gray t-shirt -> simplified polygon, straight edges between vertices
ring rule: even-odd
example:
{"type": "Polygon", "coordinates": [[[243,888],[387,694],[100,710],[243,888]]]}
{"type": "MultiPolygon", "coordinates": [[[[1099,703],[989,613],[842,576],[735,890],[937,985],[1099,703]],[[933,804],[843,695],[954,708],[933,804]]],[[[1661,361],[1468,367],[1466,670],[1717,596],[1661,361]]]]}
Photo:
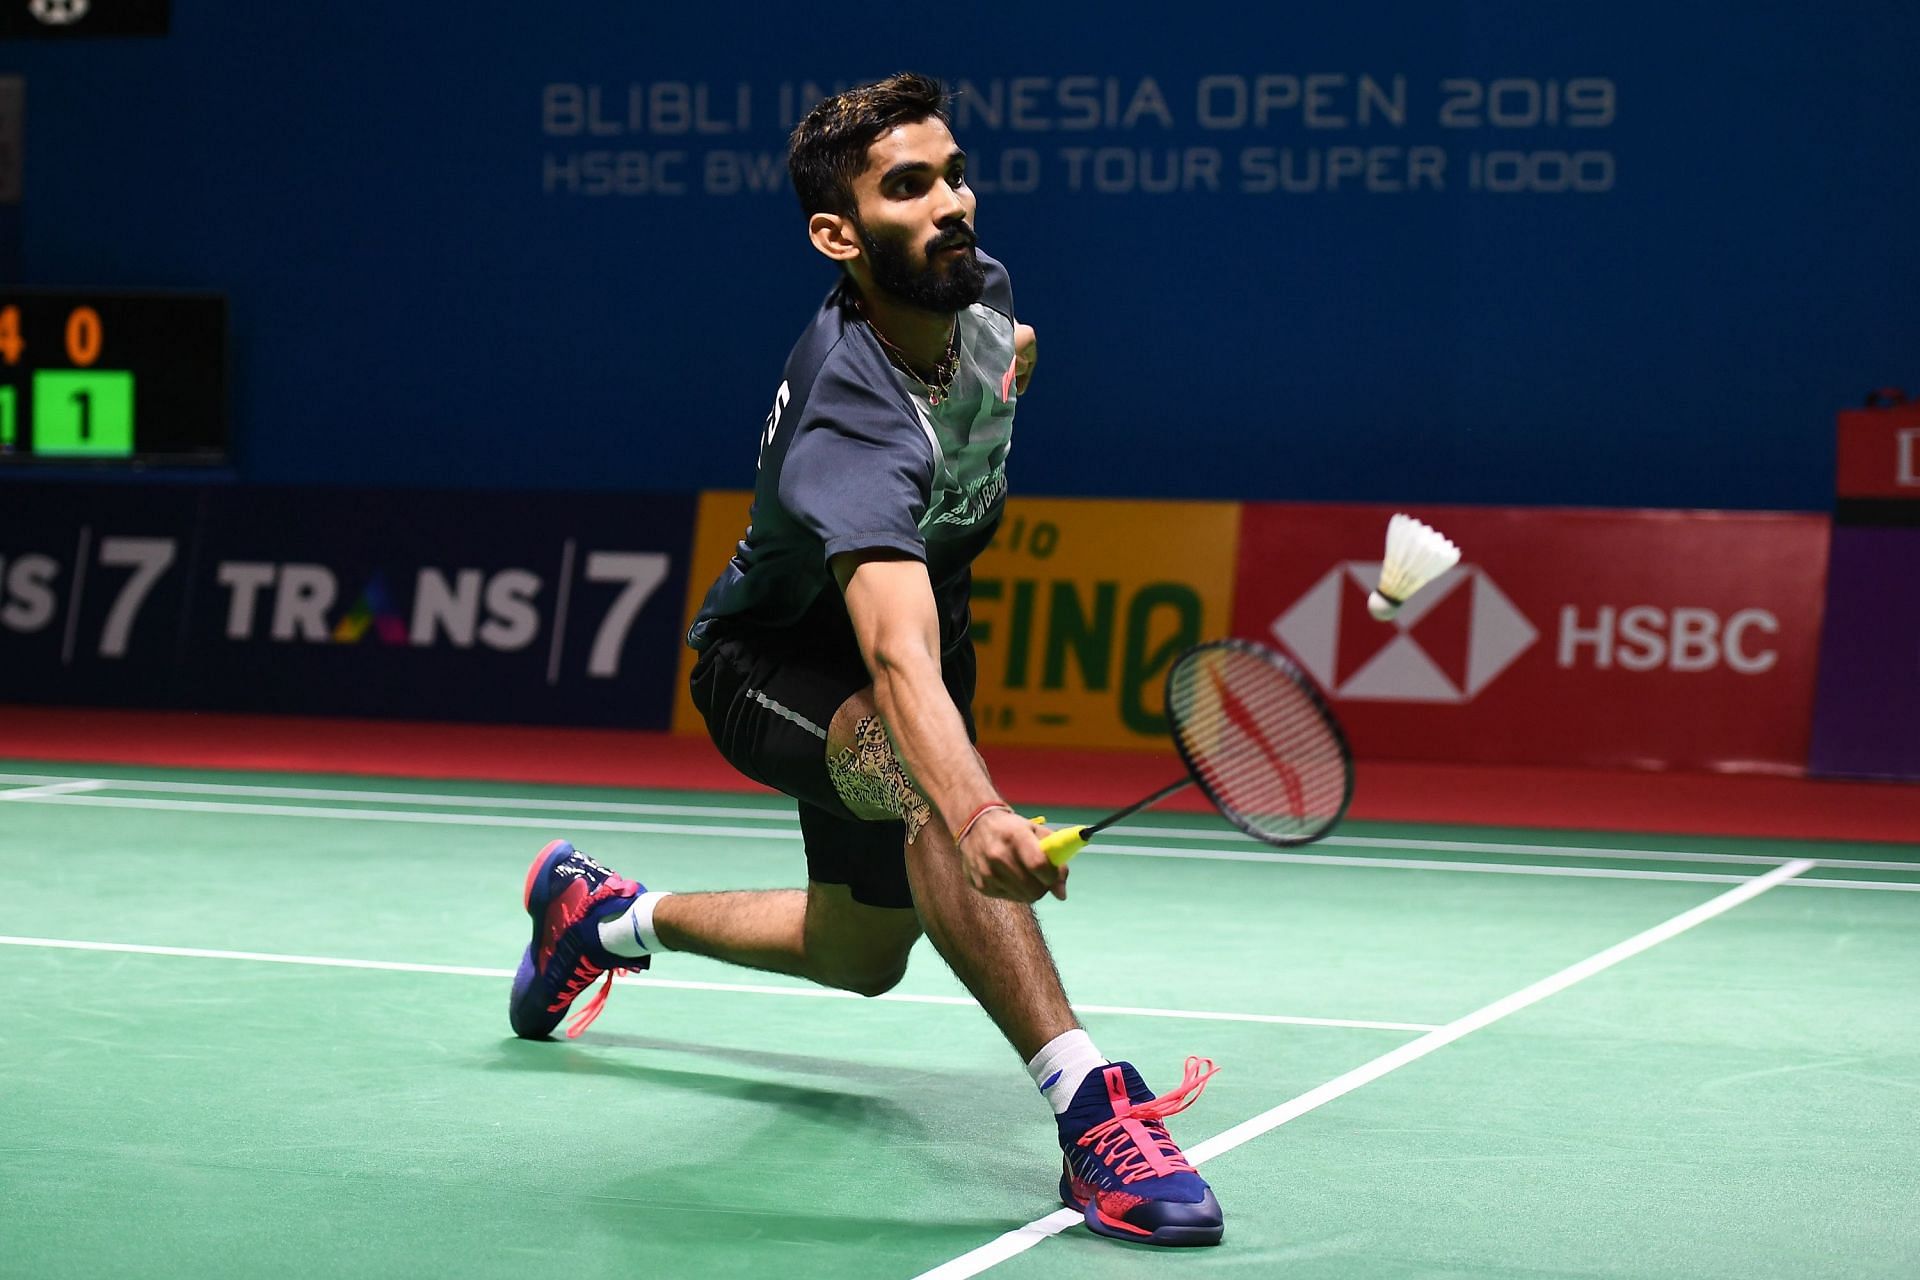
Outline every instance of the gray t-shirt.
{"type": "Polygon", "coordinates": [[[842,284],[830,293],[791,354],[764,429],[750,525],[725,569],[709,590],[688,635],[688,644],[701,650],[726,633],[807,626],[831,644],[851,643],[853,634],[827,561],[843,552],[890,548],[926,562],[940,612],[943,650],[966,634],[970,564],[992,539],[1003,509],[1016,394],[1013,386],[1014,326],[1010,281],[1001,265],[981,253],[988,278],[982,300],[958,315],[959,368],[946,398],[932,406],[921,383],[894,367],[842,284]]]}

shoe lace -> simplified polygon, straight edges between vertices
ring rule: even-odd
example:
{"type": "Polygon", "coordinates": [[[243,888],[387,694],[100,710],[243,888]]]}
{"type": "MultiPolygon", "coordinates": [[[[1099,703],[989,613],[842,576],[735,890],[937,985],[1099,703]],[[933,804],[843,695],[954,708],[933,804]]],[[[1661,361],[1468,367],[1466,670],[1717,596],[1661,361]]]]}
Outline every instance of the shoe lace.
{"type": "Polygon", "coordinates": [[[550,1009],[556,1012],[564,1009],[587,986],[603,973],[606,979],[599,989],[578,1012],[566,1029],[566,1038],[575,1038],[585,1031],[597,1017],[607,1002],[616,975],[638,971],[618,966],[604,971],[590,960],[582,958],[550,1009]]]}
{"type": "Polygon", "coordinates": [[[1092,1146],[1095,1155],[1126,1185],[1147,1177],[1194,1171],[1191,1164],[1170,1137],[1163,1123],[1164,1119],[1183,1110],[1196,1101],[1216,1069],[1211,1059],[1188,1057],[1180,1085],[1166,1093],[1137,1103],[1129,1099],[1121,1070],[1108,1067],[1107,1082],[1115,1115],[1089,1128],[1078,1140],[1078,1146],[1092,1146]]]}
{"type": "MultiPolygon", "coordinates": [[[[574,970],[547,1009],[551,1012],[562,1012],[588,986],[604,972],[606,981],[580,1010],[567,1028],[566,1038],[576,1038],[592,1024],[606,1004],[617,974],[639,972],[623,965],[605,969],[583,954],[576,959],[574,970]]],[[[639,887],[632,882],[610,874],[605,881],[582,899],[563,903],[557,916],[549,925],[551,935],[556,939],[584,919],[594,905],[610,897],[627,895],[639,887]]]]}

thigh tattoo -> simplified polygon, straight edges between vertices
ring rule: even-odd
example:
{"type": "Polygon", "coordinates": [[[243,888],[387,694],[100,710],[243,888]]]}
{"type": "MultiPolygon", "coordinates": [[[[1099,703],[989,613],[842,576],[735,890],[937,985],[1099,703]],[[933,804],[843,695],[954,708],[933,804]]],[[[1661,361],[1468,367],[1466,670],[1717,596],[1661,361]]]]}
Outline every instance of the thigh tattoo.
{"type": "Polygon", "coordinates": [[[862,718],[856,725],[854,744],[828,760],[828,773],[836,792],[851,811],[862,817],[880,812],[903,820],[907,839],[910,844],[931,819],[930,805],[919,793],[894,752],[884,724],[877,715],[862,718]]]}

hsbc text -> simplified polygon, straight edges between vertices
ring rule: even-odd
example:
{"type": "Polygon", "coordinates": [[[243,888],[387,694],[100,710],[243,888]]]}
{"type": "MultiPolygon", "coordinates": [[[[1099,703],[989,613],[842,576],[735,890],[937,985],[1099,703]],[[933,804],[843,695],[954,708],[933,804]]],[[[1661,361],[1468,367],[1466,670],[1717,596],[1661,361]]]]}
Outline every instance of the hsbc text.
{"type": "Polygon", "coordinates": [[[1644,672],[1663,668],[1677,673],[1707,672],[1723,665],[1741,675],[1766,673],[1777,664],[1778,652],[1767,646],[1767,637],[1777,636],[1781,626],[1775,614],[1760,608],[1741,609],[1724,618],[1708,608],[1635,606],[1617,612],[1612,606],[1600,606],[1590,621],[1582,620],[1580,606],[1564,605],[1560,614],[1558,665],[1563,669],[1580,665],[1583,657],[1595,668],[1644,672]]]}

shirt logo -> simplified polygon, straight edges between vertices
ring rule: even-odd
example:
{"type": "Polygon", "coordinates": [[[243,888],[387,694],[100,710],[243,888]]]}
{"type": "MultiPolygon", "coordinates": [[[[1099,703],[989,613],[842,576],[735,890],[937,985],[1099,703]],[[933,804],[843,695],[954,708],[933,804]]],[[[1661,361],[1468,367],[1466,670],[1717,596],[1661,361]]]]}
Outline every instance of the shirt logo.
{"type": "Polygon", "coordinates": [[[966,489],[949,491],[957,495],[957,501],[952,505],[930,513],[924,525],[928,527],[947,524],[969,526],[979,522],[988,516],[994,507],[1006,495],[1007,485],[1004,467],[996,469],[966,489]]]}

